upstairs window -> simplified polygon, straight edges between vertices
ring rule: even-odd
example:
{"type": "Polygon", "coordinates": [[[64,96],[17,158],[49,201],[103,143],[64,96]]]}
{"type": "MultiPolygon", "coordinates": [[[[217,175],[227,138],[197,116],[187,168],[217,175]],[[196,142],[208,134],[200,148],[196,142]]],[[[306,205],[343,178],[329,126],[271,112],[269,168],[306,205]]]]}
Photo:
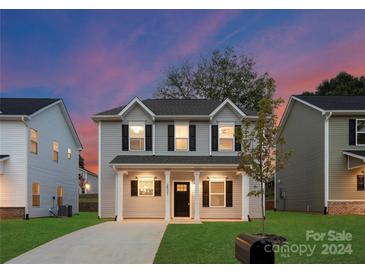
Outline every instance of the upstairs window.
{"type": "Polygon", "coordinates": [[[356,127],[356,144],[359,145],[365,145],[365,119],[357,119],[356,122],[357,122],[356,127]]]}
{"type": "Polygon", "coordinates": [[[141,151],[145,150],[145,124],[142,122],[134,122],[129,124],[129,147],[131,151],[141,151]]]}
{"type": "Polygon", "coordinates": [[[181,123],[179,124],[175,124],[175,150],[178,151],[187,151],[189,148],[189,124],[185,123],[181,123]]]}
{"type": "Polygon", "coordinates": [[[52,157],[53,161],[58,162],[59,154],[59,143],[57,141],[53,141],[53,155],[52,157]]]}
{"type": "Polygon", "coordinates": [[[34,129],[30,129],[31,141],[31,152],[34,154],[38,154],[38,131],[34,129]]]}
{"type": "Polygon", "coordinates": [[[232,123],[220,123],[218,132],[219,134],[219,151],[233,151],[234,145],[234,124],[232,123]]]}
{"type": "Polygon", "coordinates": [[[67,151],[67,159],[71,159],[72,157],[72,152],[71,148],[68,148],[67,151]]]}
{"type": "Polygon", "coordinates": [[[40,184],[38,183],[32,183],[32,206],[40,206],[40,184]]]}

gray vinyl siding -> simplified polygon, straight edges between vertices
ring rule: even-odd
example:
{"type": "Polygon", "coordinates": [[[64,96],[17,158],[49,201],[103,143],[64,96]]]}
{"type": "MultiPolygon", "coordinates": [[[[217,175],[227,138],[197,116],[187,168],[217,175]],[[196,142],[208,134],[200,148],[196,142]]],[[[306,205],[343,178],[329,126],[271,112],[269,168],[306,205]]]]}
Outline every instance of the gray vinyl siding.
{"type": "Polygon", "coordinates": [[[357,175],[360,175],[364,168],[359,168],[351,170],[347,169],[348,165],[347,158],[343,153],[344,150],[364,150],[365,146],[349,146],[349,119],[364,119],[365,117],[337,116],[331,116],[329,123],[329,200],[364,200],[364,191],[357,191],[357,175]]]}
{"type": "MultiPolygon", "coordinates": [[[[252,196],[249,197],[249,212],[250,218],[260,218],[262,217],[261,204],[261,196],[256,196],[258,197],[252,196]]],[[[250,192],[254,190],[259,190],[261,189],[261,185],[257,182],[251,178],[249,178],[249,185],[250,183],[249,190],[250,192]]]]}
{"type": "Polygon", "coordinates": [[[155,141],[156,149],[156,155],[198,155],[200,156],[205,155],[209,155],[209,144],[208,140],[209,136],[209,123],[207,122],[189,121],[185,121],[192,125],[196,125],[196,151],[168,151],[168,125],[174,125],[173,121],[170,122],[166,121],[156,121],[155,127],[156,129],[155,141]]]}
{"type": "Polygon", "coordinates": [[[101,217],[115,217],[115,175],[113,169],[109,165],[109,163],[113,158],[121,153],[121,121],[111,122],[101,122],[101,155],[99,155],[101,162],[100,170],[99,175],[101,182],[101,188],[100,192],[101,196],[101,217]]]}
{"type": "Polygon", "coordinates": [[[151,124],[152,122],[151,116],[143,109],[138,105],[136,105],[132,107],[131,108],[124,116],[124,121],[143,121],[151,124]]]}
{"type": "Polygon", "coordinates": [[[313,109],[299,102],[293,101],[293,107],[287,121],[281,134],[285,139],[286,143],[283,147],[285,151],[291,151],[292,154],[284,169],[279,171],[276,178],[277,182],[276,186],[277,192],[277,208],[281,210],[306,211],[308,206],[310,211],[323,211],[324,205],[324,119],[319,111],[313,109]],[[281,191],[286,191],[286,201],[280,198],[281,191]]]}
{"type": "MultiPolygon", "coordinates": [[[[29,127],[38,131],[38,154],[34,154],[28,151],[29,157],[28,196],[29,217],[48,216],[49,214],[48,209],[53,207],[53,196],[55,197],[54,206],[57,207],[57,186],[62,186],[63,190],[63,204],[72,205],[73,209],[73,213],[78,213],[78,162],[79,153],[74,139],[59,106],[60,105],[56,105],[32,117],[29,123],[29,127]],[[32,207],[32,182],[40,183],[40,207],[32,207]],[[59,157],[58,162],[52,161],[53,147],[53,141],[59,141],[59,157]],[[71,159],[67,159],[67,150],[69,147],[72,151],[72,155],[71,159]]],[[[56,207],[53,211],[57,212],[56,207]]]]}
{"type": "Polygon", "coordinates": [[[26,195],[26,184],[27,168],[26,164],[27,150],[27,129],[22,121],[0,121],[0,154],[10,155],[10,159],[3,162],[3,169],[4,173],[0,176],[0,207],[25,207],[26,203],[25,199],[26,195]]]}

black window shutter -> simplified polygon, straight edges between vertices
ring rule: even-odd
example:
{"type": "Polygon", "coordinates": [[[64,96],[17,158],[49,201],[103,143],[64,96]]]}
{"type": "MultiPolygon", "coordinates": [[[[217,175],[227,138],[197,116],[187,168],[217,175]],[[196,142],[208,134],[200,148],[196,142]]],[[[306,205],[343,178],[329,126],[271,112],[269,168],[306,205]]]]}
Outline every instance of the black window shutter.
{"type": "Polygon", "coordinates": [[[233,186],[232,181],[226,181],[226,207],[232,207],[233,203],[233,186]]]}
{"type": "Polygon", "coordinates": [[[209,207],[209,181],[203,181],[203,207],[209,207]]]}
{"type": "Polygon", "coordinates": [[[196,151],[196,125],[189,125],[189,151],[196,151]]]}
{"type": "Polygon", "coordinates": [[[159,180],[155,180],[154,183],[155,194],[153,195],[157,196],[161,196],[161,181],[159,180]]]}
{"type": "Polygon", "coordinates": [[[168,125],[168,151],[174,151],[174,125],[168,125]]]}
{"type": "Polygon", "coordinates": [[[128,151],[129,149],[129,143],[128,145],[129,139],[129,129],[128,125],[122,125],[122,150],[124,151],[128,151]]]}
{"type": "Polygon", "coordinates": [[[136,180],[132,180],[131,183],[131,196],[138,196],[138,181],[136,180]]]}
{"type": "Polygon", "coordinates": [[[146,147],[146,151],[152,151],[152,125],[145,125],[145,137],[146,147]]]}
{"type": "Polygon", "coordinates": [[[349,145],[356,145],[356,120],[354,119],[350,119],[349,122],[349,145]]]}
{"type": "Polygon", "coordinates": [[[241,151],[241,143],[239,139],[239,138],[236,137],[240,130],[241,130],[241,126],[239,125],[235,125],[235,151],[241,151]]]}
{"type": "Polygon", "coordinates": [[[218,151],[218,125],[212,125],[211,130],[212,142],[211,147],[212,145],[212,151],[218,151]]]}

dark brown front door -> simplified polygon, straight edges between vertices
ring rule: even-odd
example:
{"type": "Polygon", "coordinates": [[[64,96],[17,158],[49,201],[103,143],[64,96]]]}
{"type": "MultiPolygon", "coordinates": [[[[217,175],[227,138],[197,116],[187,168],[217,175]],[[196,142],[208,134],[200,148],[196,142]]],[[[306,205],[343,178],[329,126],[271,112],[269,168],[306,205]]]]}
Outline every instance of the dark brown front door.
{"type": "Polygon", "coordinates": [[[189,217],[190,207],[190,184],[187,182],[175,182],[174,187],[174,216],[177,217],[189,217]]]}

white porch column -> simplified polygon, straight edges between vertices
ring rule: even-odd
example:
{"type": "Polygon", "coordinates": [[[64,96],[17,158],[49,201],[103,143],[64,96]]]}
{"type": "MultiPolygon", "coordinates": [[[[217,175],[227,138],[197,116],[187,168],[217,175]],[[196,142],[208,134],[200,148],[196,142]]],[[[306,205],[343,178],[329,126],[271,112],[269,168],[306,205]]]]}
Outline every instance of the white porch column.
{"type": "Polygon", "coordinates": [[[194,182],[195,186],[194,193],[194,217],[195,221],[200,221],[200,210],[199,199],[200,195],[199,191],[200,173],[200,171],[195,171],[194,174],[194,182]]]}
{"type": "Polygon", "coordinates": [[[249,209],[249,198],[247,195],[249,192],[249,178],[246,173],[242,172],[241,171],[242,187],[242,220],[244,221],[248,221],[249,209]]]}
{"type": "Polygon", "coordinates": [[[170,210],[170,176],[171,172],[168,170],[166,170],[165,173],[165,221],[170,221],[170,215],[171,217],[170,210]]]}
{"type": "Polygon", "coordinates": [[[116,207],[117,217],[117,221],[122,221],[123,219],[123,187],[124,175],[124,171],[117,171],[116,180],[116,207]]]}

